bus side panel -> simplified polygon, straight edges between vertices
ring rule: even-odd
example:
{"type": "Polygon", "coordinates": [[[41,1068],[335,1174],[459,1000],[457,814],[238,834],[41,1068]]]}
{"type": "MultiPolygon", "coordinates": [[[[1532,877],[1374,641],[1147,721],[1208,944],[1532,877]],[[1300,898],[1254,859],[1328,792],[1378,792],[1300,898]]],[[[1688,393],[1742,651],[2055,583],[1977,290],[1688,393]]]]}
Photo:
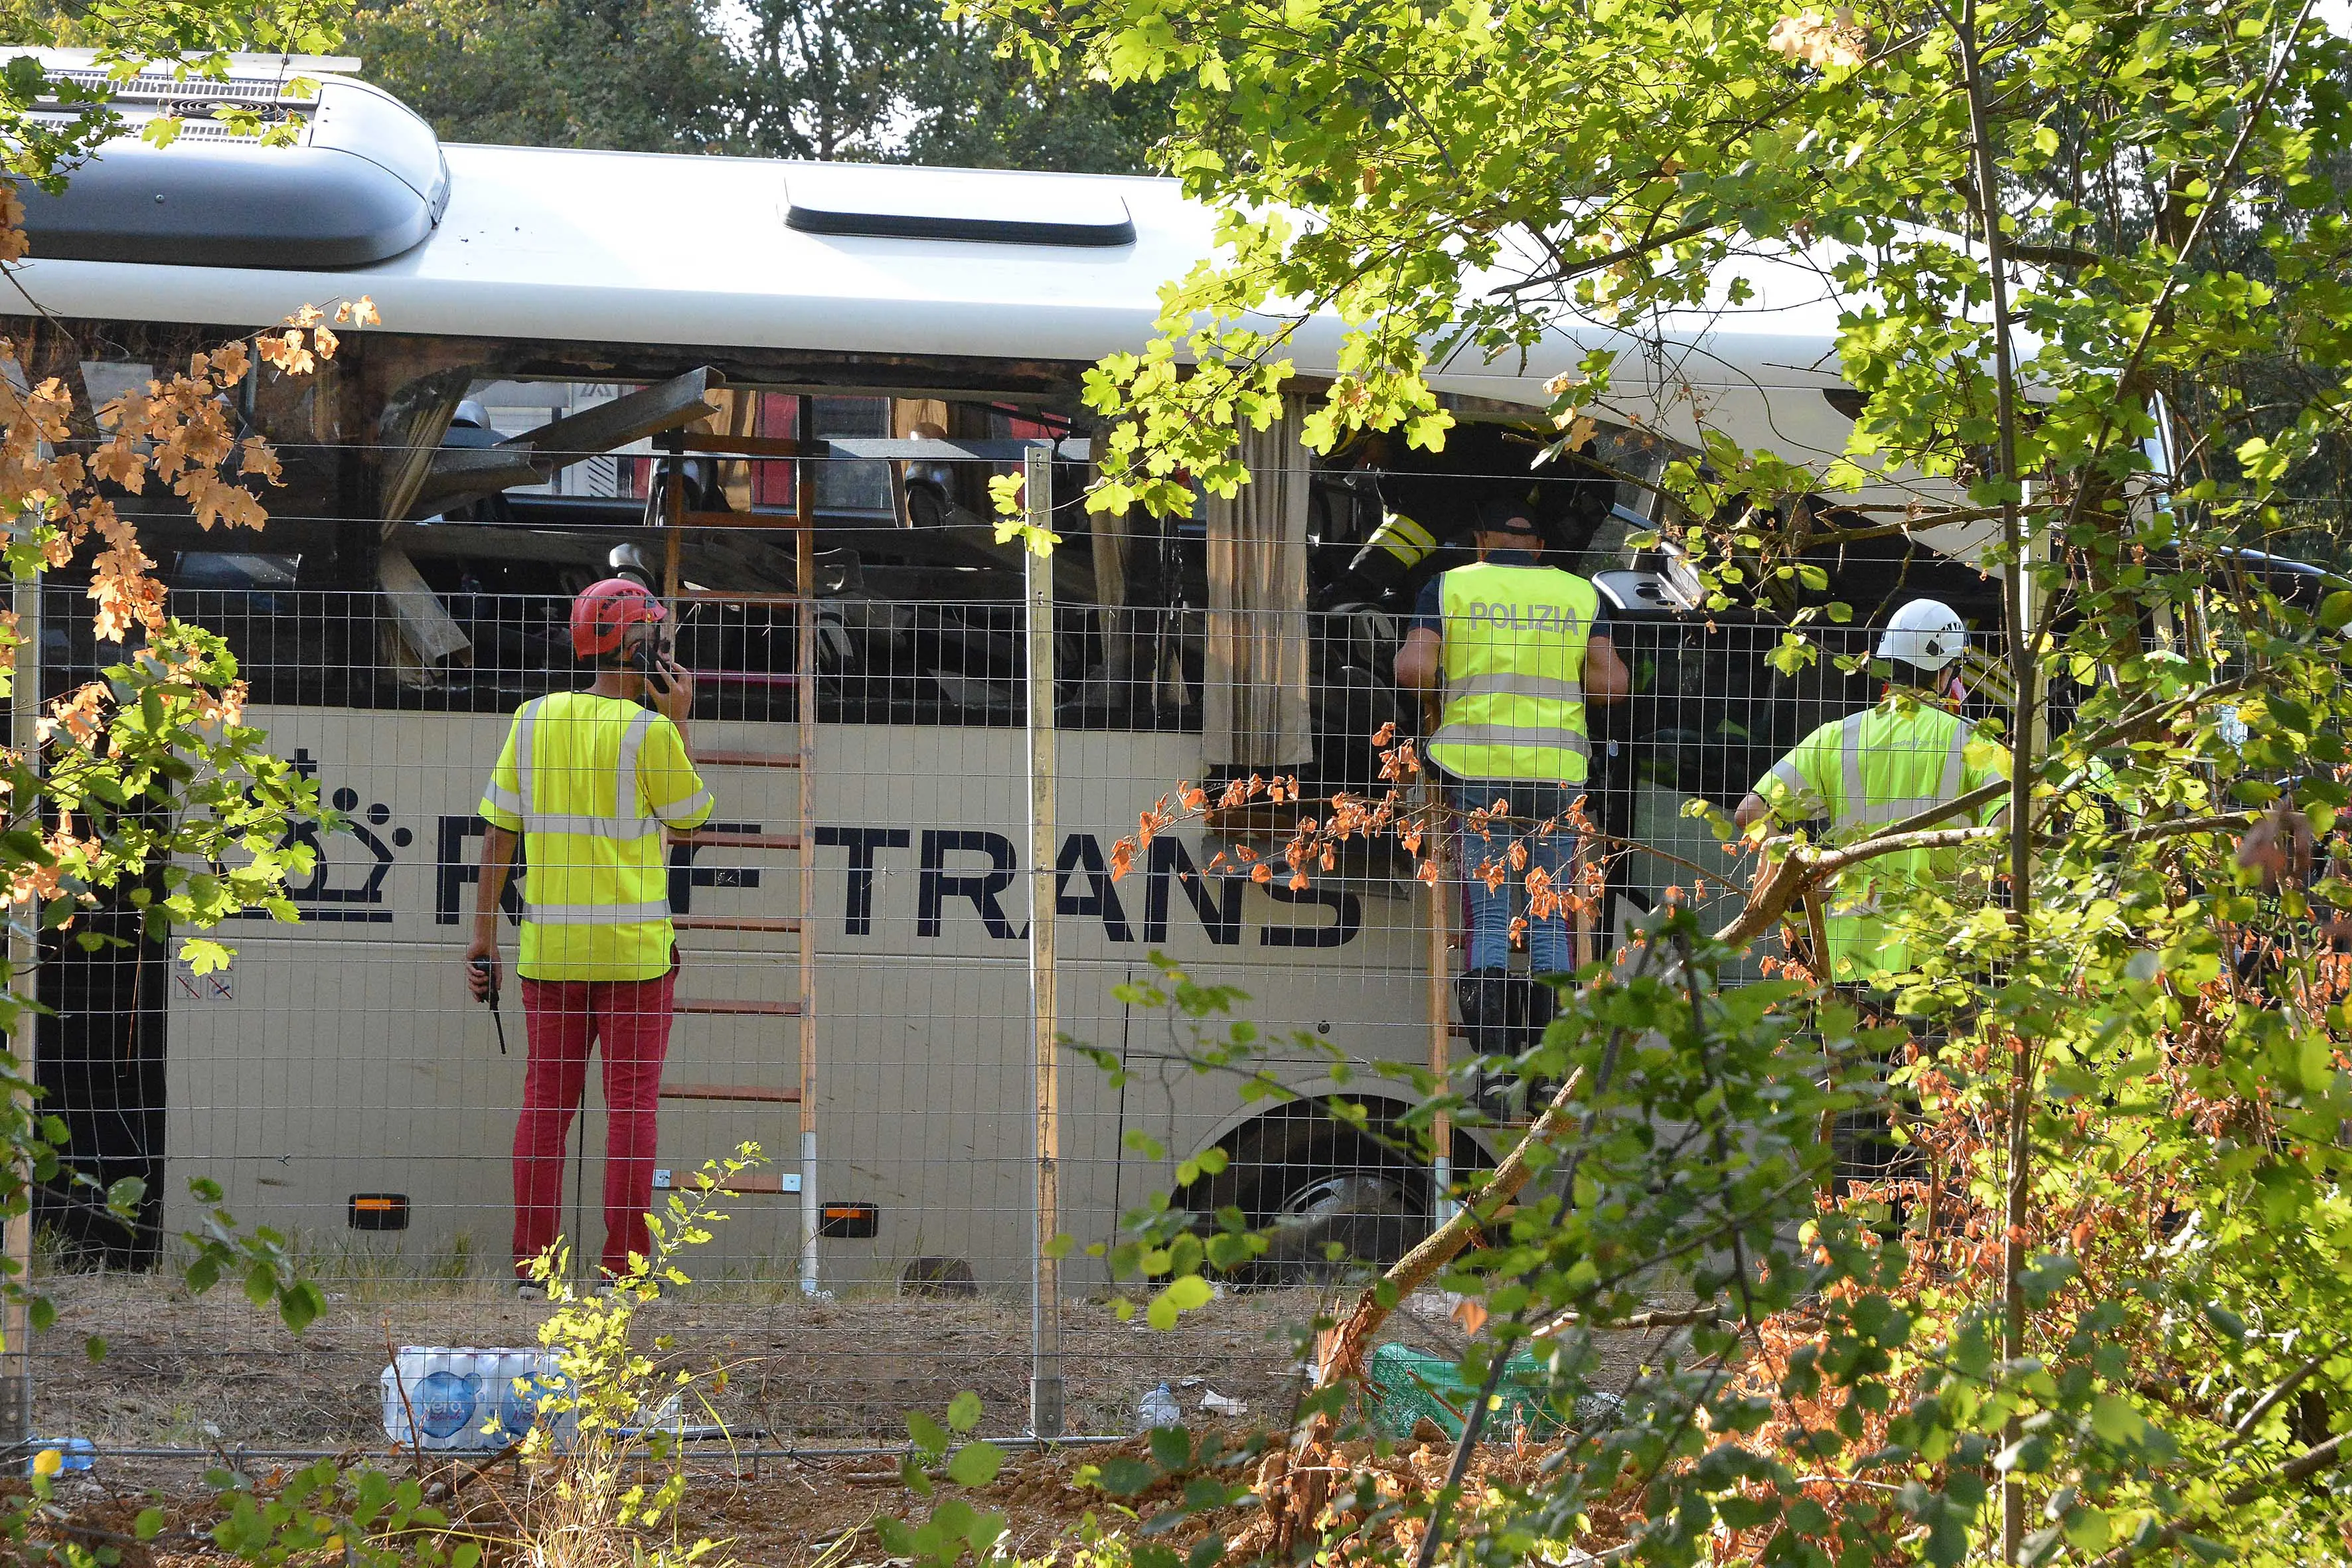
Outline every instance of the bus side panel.
{"type": "MultiPolygon", "coordinates": [[[[509,724],[499,717],[255,709],[276,750],[310,770],[353,830],[321,837],[320,870],[295,892],[301,923],[231,922],[238,961],[215,976],[176,970],[172,987],[172,1228],[188,1224],[187,1176],[222,1180],[237,1216],[371,1252],[502,1254],[509,1224],[509,1152],[525,1051],[520,996],[509,981],[503,1058],[488,1011],[466,999],[461,964],[482,841],[474,807],[509,724]],[[396,1237],[345,1231],[347,1198],[377,1191],[408,1195],[414,1228],[396,1237]]],[[[1028,983],[1025,753],[1020,731],[827,725],[817,752],[818,1126],[820,1195],[878,1205],[878,1235],[826,1244],[829,1279],[893,1280],[916,1257],[961,1257],[989,1283],[1017,1286],[1028,1274],[1034,1109],[1028,983]]],[[[1286,904],[1258,885],[1206,874],[1218,847],[1192,826],[1173,831],[1114,882],[1108,867],[1139,811],[1198,771],[1196,737],[1086,731],[1061,737],[1058,802],[1062,1033],[1127,1056],[1132,1076],[1123,1093],[1075,1052],[1062,1055],[1063,1228],[1087,1244],[1244,1113],[1234,1074],[1192,1072],[1185,1033],[1157,1009],[1129,1009],[1112,994],[1166,952],[1200,980],[1248,992],[1235,1013],[1261,1026],[1276,1079],[1307,1092],[1328,1084],[1330,1050],[1357,1058],[1424,1059],[1427,1047],[1418,896],[1393,884],[1320,879],[1326,891],[1286,904]],[[1130,1129],[1165,1146],[1165,1163],[1121,1149],[1130,1129]]],[[[789,1088],[798,1074],[796,1018],[683,1013],[673,1026],[668,1081],[789,1088]]],[[[751,1139],[783,1173],[798,1174],[798,1108],[758,1102],[670,1099],[661,1108],[661,1164],[677,1178],[751,1139]]],[[[797,911],[794,858],[786,851],[673,850],[672,898],[689,914],[772,916],[797,911]]],[[[685,931],[681,997],[785,1002],[799,989],[795,939],[772,933],[685,931]]],[[[739,1194],[701,1271],[783,1275],[799,1243],[796,1198],[739,1194]]],[[[798,818],[791,770],[713,766],[714,822],[749,832],[789,832],[798,818]]],[[[788,751],[790,727],[697,722],[698,750],[788,751]]],[[[586,1230],[596,1236],[603,1117],[593,1072],[584,1124],[586,1230]]]]}

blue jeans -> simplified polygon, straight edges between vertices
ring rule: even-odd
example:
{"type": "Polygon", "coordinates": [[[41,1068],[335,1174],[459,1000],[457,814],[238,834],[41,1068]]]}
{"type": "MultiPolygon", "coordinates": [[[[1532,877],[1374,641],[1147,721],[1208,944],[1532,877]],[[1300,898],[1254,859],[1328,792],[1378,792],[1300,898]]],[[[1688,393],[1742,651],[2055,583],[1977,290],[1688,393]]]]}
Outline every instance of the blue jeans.
{"type": "MultiPolygon", "coordinates": [[[[1468,886],[1469,921],[1465,969],[1503,969],[1508,966],[1510,925],[1515,910],[1527,910],[1526,876],[1541,868],[1565,893],[1578,836],[1566,819],[1570,805],[1587,794],[1586,786],[1519,780],[1448,780],[1448,801],[1460,815],[1456,824],[1463,871],[1468,886]],[[1467,823],[1470,811],[1491,811],[1498,799],[1507,801],[1509,821],[1489,820],[1483,836],[1467,823]],[[1498,862],[1507,872],[1501,886],[1491,889],[1479,868],[1487,861],[1498,862]],[[1508,855],[1514,842],[1526,844],[1527,868],[1513,868],[1508,855]],[[1549,834],[1538,835],[1536,828],[1557,818],[1557,824],[1549,834]]],[[[1567,973],[1573,968],[1573,913],[1559,908],[1541,921],[1528,913],[1527,945],[1532,973],[1567,973]]]]}

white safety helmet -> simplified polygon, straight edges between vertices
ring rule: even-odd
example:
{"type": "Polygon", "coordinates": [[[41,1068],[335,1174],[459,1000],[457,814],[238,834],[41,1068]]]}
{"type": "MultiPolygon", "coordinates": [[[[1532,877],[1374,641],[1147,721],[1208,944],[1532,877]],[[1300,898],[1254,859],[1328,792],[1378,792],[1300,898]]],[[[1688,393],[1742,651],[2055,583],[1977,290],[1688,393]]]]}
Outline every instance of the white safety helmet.
{"type": "Polygon", "coordinates": [[[1876,649],[1876,658],[1904,663],[1931,674],[1941,670],[1967,655],[1969,638],[1964,623],[1955,611],[1941,602],[1922,598],[1905,604],[1891,618],[1876,649]]]}

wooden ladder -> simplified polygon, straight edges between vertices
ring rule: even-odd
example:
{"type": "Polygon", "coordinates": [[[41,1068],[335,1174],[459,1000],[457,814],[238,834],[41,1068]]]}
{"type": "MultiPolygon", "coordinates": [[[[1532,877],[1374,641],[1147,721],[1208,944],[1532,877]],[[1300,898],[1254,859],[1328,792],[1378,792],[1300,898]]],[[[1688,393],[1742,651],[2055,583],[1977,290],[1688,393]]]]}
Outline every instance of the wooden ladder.
{"type": "Polygon", "coordinates": [[[797,1107],[798,1171],[748,1172],[722,1184],[728,1193],[799,1195],[802,1218],[801,1289],[813,1295],[819,1289],[818,1241],[822,1227],[815,1102],[817,1068],[814,899],[814,793],[810,763],[815,752],[816,681],[814,523],[815,476],[812,464],[794,460],[794,506],[791,513],[688,510],[681,458],[691,453],[768,462],[823,455],[826,444],[813,437],[814,398],[795,398],[797,439],[691,432],[669,436],[660,443],[671,458],[659,510],[665,531],[664,593],[676,625],[697,604],[790,609],[793,630],[792,666],[785,678],[794,690],[795,740],[789,751],[698,746],[691,753],[703,773],[787,769],[795,773],[796,809],[792,831],[780,833],[700,829],[675,840],[698,847],[782,852],[794,856],[796,891],[791,915],[676,915],[678,931],[732,931],[787,937],[797,963],[797,994],[783,1002],[680,997],[675,1010],[683,1015],[791,1019],[790,1032],[780,1029],[775,1043],[792,1042],[794,1068],[788,1083],[664,1081],[662,1099],[735,1105],[762,1122],[784,1106],[797,1107]],[[794,591],[739,593],[686,588],[680,569],[684,530],[790,529],[793,545],[794,591]]]}

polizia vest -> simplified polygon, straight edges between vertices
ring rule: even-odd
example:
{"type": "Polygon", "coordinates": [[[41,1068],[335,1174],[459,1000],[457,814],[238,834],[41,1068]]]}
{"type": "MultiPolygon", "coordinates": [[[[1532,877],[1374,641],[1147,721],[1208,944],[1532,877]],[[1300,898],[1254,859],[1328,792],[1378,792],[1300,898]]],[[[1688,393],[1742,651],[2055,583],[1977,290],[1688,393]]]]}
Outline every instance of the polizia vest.
{"type": "Polygon", "coordinates": [[[1441,580],[1445,700],[1441,724],[1427,748],[1432,758],[1457,778],[1581,783],[1588,775],[1590,745],[1581,679],[1599,594],[1591,582],[1558,569],[1479,563],[1449,571],[1441,580]]]}
{"type": "Polygon", "coordinates": [[[583,691],[535,699],[520,709],[479,809],[487,821],[523,835],[526,864],[519,974],[538,981],[656,979],[669,969],[673,937],[662,829],[690,829],[707,818],[713,805],[671,721],[631,702],[583,691]]]}

